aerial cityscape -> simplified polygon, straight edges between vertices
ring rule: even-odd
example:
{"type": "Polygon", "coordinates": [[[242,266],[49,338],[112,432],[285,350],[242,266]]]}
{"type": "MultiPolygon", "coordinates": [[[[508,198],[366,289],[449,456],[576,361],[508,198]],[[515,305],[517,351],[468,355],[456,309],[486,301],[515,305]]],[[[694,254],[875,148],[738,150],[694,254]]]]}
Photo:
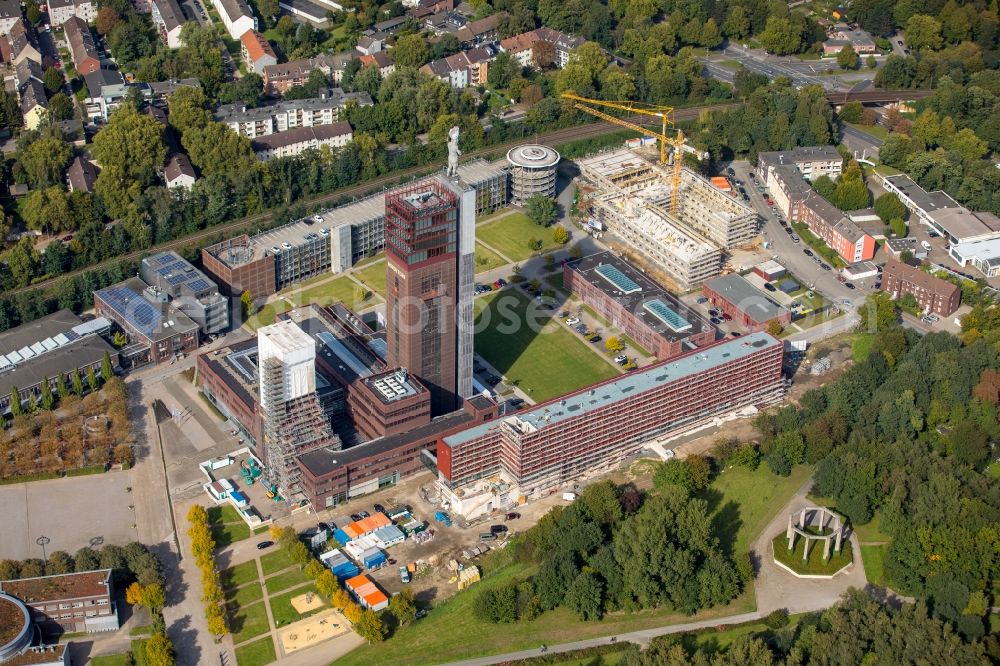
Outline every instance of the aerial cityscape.
{"type": "Polygon", "coordinates": [[[996,3],[808,0],[788,3],[549,0],[0,0],[2,195],[0,260],[0,666],[402,666],[519,664],[591,666],[1000,663],[1000,11],[996,3]]]}

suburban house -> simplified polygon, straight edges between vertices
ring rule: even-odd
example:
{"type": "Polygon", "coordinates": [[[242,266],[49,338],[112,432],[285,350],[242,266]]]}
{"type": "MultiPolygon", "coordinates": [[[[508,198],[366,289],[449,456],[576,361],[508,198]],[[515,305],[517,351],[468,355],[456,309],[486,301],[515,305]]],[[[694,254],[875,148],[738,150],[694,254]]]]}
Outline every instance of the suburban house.
{"type": "Polygon", "coordinates": [[[44,85],[32,77],[19,92],[20,100],[20,108],[25,128],[31,130],[37,129],[41,125],[47,114],[47,99],[44,85]]]}
{"type": "Polygon", "coordinates": [[[42,61],[42,55],[37,44],[37,39],[32,28],[24,20],[19,18],[0,41],[0,55],[8,65],[15,67],[26,59],[31,60],[40,65],[42,61]]]}
{"type": "Polygon", "coordinates": [[[69,191],[93,192],[96,181],[99,171],[93,163],[79,156],[77,156],[71,163],[67,170],[67,183],[69,191]]]}
{"type": "Polygon", "coordinates": [[[121,103],[127,94],[128,88],[120,72],[115,69],[101,68],[83,77],[90,95],[84,101],[87,117],[91,119],[107,121],[111,114],[121,103]]]}
{"type": "Polygon", "coordinates": [[[347,145],[353,138],[352,130],[349,124],[345,122],[337,122],[332,124],[313,127],[302,127],[259,137],[251,143],[259,159],[265,161],[274,158],[299,155],[307,149],[328,146],[332,148],[339,148],[347,145]]]}
{"type": "Polygon", "coordinates": [[[188,157],[182,153],[173,153],[169,158],[164,169],[164,181],[168,189],[179,187],[190,190],[196,180],[196,176],[195,171],[188,157]]]}
{"type": "Polygon", "coordinates": [[[245,0],[212,0],[212,4],[219,14],[226,29],[232,39],[239,40],[243,33],[258,29],[257,19],[245,0]]]}
{"type": "Polygon", "coordinates": [[[21,5],[19,0],[0,0],[0,35],[8,35],[15,23],[21,20],[22,16],[21,9],[21,5]]]}
{"type": "Polygon", "coordinates": [[[499,37],[498,25],[500,14],[494,14],[479,20],[470,22],[460,28],[454,33],[462,45],[467,48],[495,42],[499,37]]]}
{"type": "Polygon", "coordinates": [[[837,24],[829,34],[829,38],[823,43],[824,56],[836,56],[846,45],[851,45],[856,53],[863,55],[877,53],[877,46],[869,33],[861,29],[852,29],[845,24],[837,24]]]}
{"type": "Polygon", "coordinates": [[[180,36],[182,26],[185,21],[184,14],[177,0],[152,0],[151,17],[157,29],[161,39],[170,48],[179,48],[182,44],[180,36]]]}
{"type": "Polygon", "coordinates": [[[248,69],[253,72],[262,75],[265,67],[277,64],[277,57],[268,40],[256,30],[244,32],[241,38],[241,56],[248,69]]]}
{"type": "Polygon", "coordinates": [[[82,19],[76,16],[71,16],[63,25],[64,30],[74,67],[80,75],[90,74],[101,68],[101,60],[93,36],[87,23],[82,19]]]}
{"type": "Polygon", "coordinates": [[[387,52],[378,52],[371,55],[363,55],[359,58],[363,67],[374,66],[378,67],[381,75],[383,79],[396,70],[395,66],[387,52]]]}

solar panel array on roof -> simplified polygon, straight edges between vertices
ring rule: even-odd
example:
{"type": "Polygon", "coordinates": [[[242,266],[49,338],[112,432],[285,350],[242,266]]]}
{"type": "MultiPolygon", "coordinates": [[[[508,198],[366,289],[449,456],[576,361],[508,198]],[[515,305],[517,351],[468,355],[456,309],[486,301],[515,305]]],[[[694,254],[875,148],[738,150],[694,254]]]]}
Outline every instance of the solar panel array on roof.
{"type": "Polygon", "coordinates": [[[690,329],[691,325],[689,322],[674,311],[659,299],[654,299],[644,303],[642,307],[662,321],[673,330],[677,332],[690,329]]]}
{"type": "Polygon", "coordinates": [[[100,291],[100,296],[106,303],[147,337],[152,337],[161,325],[162,317],[161,313],[132,289],[122,285],[116,285],[100,291]]]}
{"type": "Polygon", "coordinates": [[[174,260],[173,256],[168,253],[164,253],[157,258],[157,263],[161,266],[168,264],[174,260]]]}
{"type": "Polygon", "coordinates": [[[604,264],[595,269],[597,273],[614,285],[614,286],[625,294],[635,293],[642,290],[640,286],[614,266],[609,264],[604,264]]]}
{"type": "Polygon", "coordinates": [[[193,291],[198,292],[205,291],[211,289],[212,285],[205,280],[206,279],[198,278],[190,282],[189,286],[193,291]]]}

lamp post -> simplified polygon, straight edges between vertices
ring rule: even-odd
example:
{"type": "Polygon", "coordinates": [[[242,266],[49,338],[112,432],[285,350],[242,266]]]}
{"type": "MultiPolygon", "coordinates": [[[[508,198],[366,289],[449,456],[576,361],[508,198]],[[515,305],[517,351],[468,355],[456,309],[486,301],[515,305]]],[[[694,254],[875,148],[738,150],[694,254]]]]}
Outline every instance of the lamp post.
{"type": "Polygon", "coordinates": [[[51,541],[49,537],[43,535],[36,538],[36,543],[42,548],[43,556],[43,560],[47,560],[46,547],[51,541]]]}

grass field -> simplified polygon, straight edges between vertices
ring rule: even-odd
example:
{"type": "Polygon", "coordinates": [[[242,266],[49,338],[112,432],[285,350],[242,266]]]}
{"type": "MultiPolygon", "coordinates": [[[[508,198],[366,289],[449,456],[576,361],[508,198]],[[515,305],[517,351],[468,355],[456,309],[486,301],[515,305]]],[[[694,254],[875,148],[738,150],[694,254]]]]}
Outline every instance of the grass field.
{"type": "Polygon", "coordinates": [[[247,606],[237,608],[230,618],[230,627],[233,633],[233,641],[237,644],[267,632],[269,628],[264,602],[258,602],[247,606]]]}
{"type": "Polygon", "coordinates": [[[284,549],[279,548],[260,558],[263,572],[265,576],[267,576],[287,568],[294,564],[290,554],[284,549]]]}
{"type": "Polygon", "coordinates": [[[145,653],[145,646],[148,640],[149,639],[136,639],[131,641],[131,648],[130,650],[135,666],[146,666],[148,664],[145,653]]]}
{"type": "Polygon", "coordinates": [[[272,597],[269,600],[272,614],[276,627],[282,627],[314,614],[326,608],[324,606],[302,614],[295,610],[290,601],[294,597],[310,592],[316,593],[314,585],[307,585],[290,591],[278,596],[272,597]]]}
{"type": "Polygon", "coordinates": [[[854,338],[852,345],[852,356],[855,363],[859,363],[865,360],[868,356],[875,340],[874,334],[866,334],[858,333],[854,338]]]}
{"type": "Polygon", "coordinates": [[[887,545],[872,545],[862,544],[860,547],[862,559],[867,580],[874,585],[884,586],[888,585],[884,571],[884,560],[887,545]]]}
{"type": "MultiPolygon", "coordinates": [[[[598,622],[582,622],[564,608],[544,613],[533,621],[522,621],[500,627],[480,622],[473,616],[472,607],[479,590],[515,580],[522,580],[535,573],[533,564],[506,563],[488,557],[484,562],[485,576],[482,583],[443,602],[421,621],[403,629],[384,643],[358,648],[337,662],[337,666],[364,666],[377,663],[406,663],[415,666],[525,649],[612,634],[619,634],[655,626],[715,618],[752,611],[756,608],[753,587],[725,607],[710,609],[692,616],[683,616],[663,609],[649,610],[629,614],[622,612],[610,614],[598,622]]],[[[752,471],[742,468],[729,469],[719,476],[703,494],[714,516],[713,530],[722,542],[737,552],[746,552],[762,530],[810,476],[811,468],[797,465],[789,477],[778,477],[765,468],[752,471]]],[[[713,631],[708,640],[730,641],[735,639],[713,631]]],[[[506,557],[503,552],[490,557],[506,557]]]]}
{"type": "Polygon", "coordinates": [[[114,655],[99,656],[91,659],[89,663],[93,666],[131,666],[133,662],[129,657],[128,654],[116,654],[114,655]]]}
{"type": "Polygon", "coordinates": [[[488,249],[480,243],[477,243],[475,250],[475,267],[474,269],[477,274],[489,271],[502,266],[508,262],[494,252],[488,249]]]}
{"type": "Polygon", "coordinates": [[[477,300],[475,350],[510,381],[515,382],[536,401],[542,401],[617,375],[616,370],[599,355],[587,348],[587,344],[549,317],[550,311],[528,309],[530,301],[526,296],[510,288],[477,300]],[[529,311],[532,315],[531,321],[526,315],[529,311]]]}
{"type": "Polygon", "coordinates": [[[222,585],[224,589],[230,589],[254,581],[258,580],[258,575],[255,561],[251,560],[222,571],[220,575],[222,585]]]}
{"type": "Polygon", "coordinates": [[[736,554],[748,552],[753,541],[810,476],[812,468],[802,465],[794,467],[789,477],[778,477],[762,464],[755,472],[742,467],[727,469],[719,475],[708,489],[702,493],[713,513],[713,529],[724,551],[736,554]]]}
{"type": "Polygon", "coordinates": [[[534,255],[554,249],[559,246],[552,240],[552,228],[544,228],[534,224],[525,214],[517,212],[493,222],[477,225],[476,232],[477,239],[486,243],[514,262],[520,262],[534,255]],[[543,244],[542,250],[536,252],[530,249],[528,241],[533,238],[541,240],[543,244]]]}
{"type": "Polygon", "coordinates": [[[365,284],[375,293],[384,298],[386,294],[386,264],[384,260],[379,262],[371,263],[359,270],[353,272],[354,277],[365,284]]]}
{"type": "Polygon", "coordinates": [[[264,582],[270,596],[276,593],[307,581],[309,579],[298,568],[294,568],[269,578],[264,582]]]}
{"type": "Polygon", "coordinates": [[[324,283],[318,284],[308,288],[299,293],[292,296],[291,300],[304,306],[313,303],[325,306],[340,300],[353,309],[357,304],[355,300],[355,293],[357,285],[344,275],[324,283]]]}
{"type": "Polygon", "coordinates": [[[853,552],[849,543],[845,543],[839,554],[831,549],[831,558],[827,561],[823,560],[824,548],[822,542],[813,542],[808,553],[808,560],[804,561],[802,555],[806,539],[800,537],[796,539],[793,551],[788,551],[786,535],[782,533],[777,535],[772,539],[772,543],[775,559],[801,574],[812,575],[832,575],[853,561],[853,552]]]}
{"type": "Polygon", "coordinates": [[[240,517],[235,508],[228,504],[208,508],[208,517],[212,535],[217,548],[223,548],[235,542],[248,538],[251,534],[250,528],[240,517]]]}
{"type": "Polygon", "coordinates": [[[226,594],[227,602],[238,604],[241,607],[246,606],[263,598],[263,589],[258,583],[252,583],[226,594]]]}
{"type": "Polygon", "coordinates": [[[276,660],[276,653],[274,644],[272,638],[270,636],[240,647],[235,650],[237,666],[263,666],[271,663],[276,660]]]}
{"type": "Polygon", "coordinates": [[[265,304],[259,311],[247,320],[246,324],[253,332],[261,327],[273,324],[277,315],[286,312],[292,308],[292,304],[280,299],[275,301],[265,304]]]}

